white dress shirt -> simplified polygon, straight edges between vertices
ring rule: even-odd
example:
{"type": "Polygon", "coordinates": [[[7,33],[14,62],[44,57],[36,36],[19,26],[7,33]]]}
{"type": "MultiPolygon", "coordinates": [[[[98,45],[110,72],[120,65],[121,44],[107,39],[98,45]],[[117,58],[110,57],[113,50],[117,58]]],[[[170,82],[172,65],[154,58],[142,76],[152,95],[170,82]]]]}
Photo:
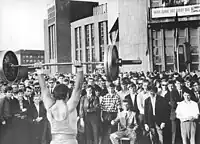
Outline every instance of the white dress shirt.
{"type": "Polygon", "coordinates": [[[199,114],[199,110],[198,105],[197,103],[191,100],[187,102],[185,101],[183,101],[179,103],[176,109],[177,118],[179,118],[182,122],[187,120],[187,118],[192,117],[196,118],[197,119],[199,114]]]}
{"type": "Polygon", "coordinates": [[[153,114],[155,117],[155,106],[156,100],[156,96],[152,97],[153,96],[150,97],[151,101],[153,110],[153,114]]]}
{"type": "Polygon", "coordinates": [[[39,116],[39,104],[34,104],[38,113],[38,118],[39,116]]]}
{"type": "Polygon", "coordinates": [[[144,110],[145,100],[149,97],[149,93],[147,92],[142,91],[142,92],[139,93],[137,97],[137,103],[140,114],[144,114],[144,110]]]}

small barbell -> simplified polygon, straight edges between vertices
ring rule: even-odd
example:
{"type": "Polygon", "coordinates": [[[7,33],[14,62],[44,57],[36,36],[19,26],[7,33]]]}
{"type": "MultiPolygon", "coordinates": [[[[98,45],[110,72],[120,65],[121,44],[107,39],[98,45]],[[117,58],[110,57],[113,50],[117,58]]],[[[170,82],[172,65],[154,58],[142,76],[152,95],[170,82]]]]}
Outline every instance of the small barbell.
{"type": "MultiPolygon", "coordinates": [[[[85,62],[81,63],[84,65],[99,64],[104,64],[104,68],[106,75],[108,81],[113,81],[117,79],[119,72],[119,66],[125,65],[140,64],[143,62],[140,60],[123,60],[119,58],[118,53],[117,47],[112,45],[109,45],[106,49],[105,47],[104,56],[104,62],[85,62]]],[[[19,74],[22,74],[23,75],[28,73],[28,67],[34,67],[34,64],[29,64],[19,65],[17,57],[14,52],[10,51],[2,51],[0,54],[0,59],[2,63],[0,66],[0,79],[10,82],[12,82],[19,78],[19,74]],[[23,69],[23,73],[19,71],[23,69]]],[[[71,62],[67,62],[65,63],[45,63],[41,65],[44,66],[49,66],[68,65],[73,65],[73,63],[71,62]]]]}

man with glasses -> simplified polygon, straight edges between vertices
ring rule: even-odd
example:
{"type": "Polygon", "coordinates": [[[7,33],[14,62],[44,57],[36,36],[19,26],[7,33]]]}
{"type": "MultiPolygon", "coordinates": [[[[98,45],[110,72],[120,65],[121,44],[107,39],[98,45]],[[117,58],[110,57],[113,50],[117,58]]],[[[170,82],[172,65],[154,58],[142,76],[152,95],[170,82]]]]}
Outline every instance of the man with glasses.
{"type": "Polygon", "coordinates": [[[41,93],[41,91],[40,87],[39,82],[36,82],[34,85],[34,91],[36,95],[37,93],[37,95],[41,93]]]}
{"type": "Polygon", "coordinates": [[[55,82],[53,78],[52,78],[48,80],[48,87],[49,89],[51,94],[53,94],[53,90],[55,86],[55,82]]]}
{"type": "Polygon", "coordinates": [[[166,79],[162,79],[161,82],[161,91],[158,92],[158,96],[159,95],[163,97],[165,97],[168,92],[167,85],[167,80],[166,79]]]}

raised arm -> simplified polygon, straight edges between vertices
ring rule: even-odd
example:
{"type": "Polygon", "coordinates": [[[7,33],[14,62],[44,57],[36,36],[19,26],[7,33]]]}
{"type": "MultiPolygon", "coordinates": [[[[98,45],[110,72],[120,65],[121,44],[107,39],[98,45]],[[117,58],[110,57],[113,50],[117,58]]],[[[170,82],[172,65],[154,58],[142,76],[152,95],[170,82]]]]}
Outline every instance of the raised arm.
{"type": "Polygon", "coordinates": [[[49,89],[48,89],[46,84],[45,81],[43,73],[43,69],[42,68],[40,69],[36,69],[37,75],[38,73],[38,78],[41,89],[41,94],[44,105],[46,109],[49,109],[55,102],[55,101],[51,96],[49,89]]]}
{"type": "Polygon", "coordinates": [[[75,64],[75,65],[77,68],[77,73],[76,77],[75,86],[74,88],[71,96],[67,103],[67,105],[69,113],[70,113],[75,109],[76,109],[77,106],[79,102],[81,95],[83,80],[84,78],[82,66],[79,64],[75,64]]]}

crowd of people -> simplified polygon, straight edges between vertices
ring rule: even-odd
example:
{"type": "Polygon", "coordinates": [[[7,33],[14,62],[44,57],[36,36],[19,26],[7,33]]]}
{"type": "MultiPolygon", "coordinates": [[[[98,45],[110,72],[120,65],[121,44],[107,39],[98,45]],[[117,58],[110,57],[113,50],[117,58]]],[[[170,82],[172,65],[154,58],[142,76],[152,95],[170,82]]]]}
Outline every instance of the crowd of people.
{"type": "MultiPolygon", "coordinates": [[[[187,71],[179,73],[173,72],[126,72],[120,73],[116,81],[109,82],[103,72],[96,71],[91,74],[85,74],[80,96],[78,100],[79,104],[73,112],[70,112],[77,124],[73,130],[76,130],[77,134],[76,138],[79,144],[119,144],[120,139],[126,137],[130,142],[130,144],[142,144],[146,143],[159,144],[196,144],[200,143],[200,120],[199,116],[200,100],[200,78],[196,73],[187,71]],[[147,141],[143,142],[144,138],[147,141]]],[[[51,125],[47,116],[48,112],[43,101],[41,86],[37,73],[32,73],[27,76],[29,77],[13,83],[9,83],[5,81],[0,81],[0,144],[50,144],[52,138],[51,125]]],[[[75,85],[75,80],[77,76],[72,74],[61,74],[57,73],[53,76],[45,75],[45,83],[53,99],[55,87],[62,84],[66,85],[67,93],[66,102],[71,98],[75,85]]]]}

